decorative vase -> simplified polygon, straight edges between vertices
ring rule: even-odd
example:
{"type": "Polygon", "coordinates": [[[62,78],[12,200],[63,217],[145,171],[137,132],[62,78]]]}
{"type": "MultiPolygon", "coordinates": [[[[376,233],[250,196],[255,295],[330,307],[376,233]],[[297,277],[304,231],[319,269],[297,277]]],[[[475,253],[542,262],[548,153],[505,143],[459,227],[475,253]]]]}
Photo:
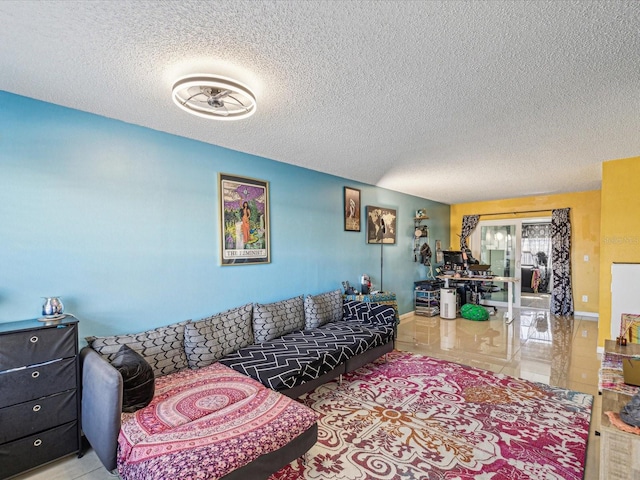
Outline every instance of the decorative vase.
{"type": "Polygon", "coordinates": [[[41,297],[45,299],[42,308],[42,314],[45,316],[51,316],[60,315],[64,312],[64,307],[59,297],[41,297]]]}

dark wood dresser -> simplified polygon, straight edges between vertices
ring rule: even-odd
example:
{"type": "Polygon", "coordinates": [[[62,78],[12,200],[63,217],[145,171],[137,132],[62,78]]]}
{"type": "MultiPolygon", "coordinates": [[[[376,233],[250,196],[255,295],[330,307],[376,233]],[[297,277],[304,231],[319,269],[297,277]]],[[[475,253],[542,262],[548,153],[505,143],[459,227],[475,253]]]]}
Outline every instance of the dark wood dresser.
{"type": "Polygon", "coordinates": [[[80,429],[79,418],[80,382],[78,352],[78,321],[72,317],[65,317],[57,324],[48,324],[35,320],[0,323],[0,478],[5,479],[52,461],[69,454],[80,452],[80,429]]]}

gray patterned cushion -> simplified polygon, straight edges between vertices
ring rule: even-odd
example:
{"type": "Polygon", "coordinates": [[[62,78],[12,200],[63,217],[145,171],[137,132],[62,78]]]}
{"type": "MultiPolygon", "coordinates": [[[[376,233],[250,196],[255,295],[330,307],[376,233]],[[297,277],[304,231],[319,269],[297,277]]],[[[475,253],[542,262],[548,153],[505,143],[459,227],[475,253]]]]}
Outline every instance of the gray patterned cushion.
{"type": "Polygon", "coordinates": [[[305,312],[305,330],[316,328],[333,321],[338,321],[342,319],[342,313],[343,303],[341,290],[340,289],[313,296],[310,295],[306,297],[304,302],[305,312]]]}
{"type": "Polygon", "coordinates": [[[185,325],[185,350],[190,368],[200,368],[210,365],[223,356],[238,350],[253,343],[252,320],[253,304],[249,304],[233,309],[185,325]]]}
{"type": "Polygon", "coordinates": [[[304,302],[302,296],[292,298],[269,304],[255,304],[253,315],[253,326],[255,343],[261,343],[278,337],[290,332],[303,329],[305,324],[304,307],[304,302]]]}
{"type": "Polygon", "coordinates": [[[187,367],[187,360],[184,348],[184,337],[185,325],[190,321],[186,321],[135,334],[104,337],[87,337],[86,339],[90,347],[96,351],[110,362],[114,359],[121,346],[125,345],[142,355],[152,368],[156,377],[165,375],[183,369],[187,367]]]}

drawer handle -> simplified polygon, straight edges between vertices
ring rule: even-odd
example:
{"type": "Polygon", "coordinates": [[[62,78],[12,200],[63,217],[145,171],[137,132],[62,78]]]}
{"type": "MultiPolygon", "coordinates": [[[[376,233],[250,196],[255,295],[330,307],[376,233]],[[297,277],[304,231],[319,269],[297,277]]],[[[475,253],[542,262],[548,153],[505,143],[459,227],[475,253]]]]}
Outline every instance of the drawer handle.
{"type": "Polygon", "coordinates": [[[40,439],[36,439],[33,443],[34,446],[37,447],[41,446],[42,444],[42,440],[40,439]]]}
{"type": "Polygon", "coordinates": [[[41,405],[37,404],[35,405],[34,405],[32,410],[34,411],[32,412],[39,412],[41,409],[41,405]]]}
{"type": "Polygon", "coordinates": [[[34,379],[39,377],[40,373],[39,371],[33,371],[31,375],[34,379]]]}
{"type": "Polygon", "coordinates": [[[35,335],[31,337],[30,340],[31,343],[34,343],[38,342],[39,339],[37,335],[36,337],[35,335]]]}

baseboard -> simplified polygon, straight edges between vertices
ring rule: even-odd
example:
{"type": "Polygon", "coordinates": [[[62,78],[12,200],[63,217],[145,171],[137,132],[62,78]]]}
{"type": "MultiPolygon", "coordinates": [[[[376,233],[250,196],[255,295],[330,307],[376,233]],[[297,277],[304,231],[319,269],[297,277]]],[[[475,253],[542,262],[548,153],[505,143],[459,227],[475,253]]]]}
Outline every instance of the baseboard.
{"type": "MultiPolygon", "coordinates": [[[[582,317],[586,317],[587,320],[599,321],[599,314],[592,312],[588,312],[574,311],[574,317],[578,316],[582,317]]],[[[415,311],[411,311],[400,316],[400,324],[406,321],[415,316],[415,311]]]]}
{"type": "Polygon", "coordinates": [[[415,312],[416,311],[411,311],[404,314],[400,315],[400,324],[401,324],[406,321],[407,321],[414,316],[415,312]]]}

